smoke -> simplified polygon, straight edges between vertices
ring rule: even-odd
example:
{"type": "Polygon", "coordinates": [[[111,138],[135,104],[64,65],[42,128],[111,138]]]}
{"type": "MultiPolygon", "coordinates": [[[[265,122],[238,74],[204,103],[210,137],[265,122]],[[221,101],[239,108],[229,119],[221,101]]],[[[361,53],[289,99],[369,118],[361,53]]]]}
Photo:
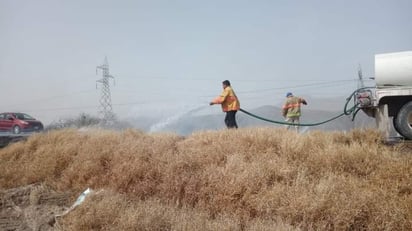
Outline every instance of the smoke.
{"type": "Polygon", "coordinates": [[[175,122],[176,122],[183,117],[188,116],[194,115],[195,113],[200,111],[204,109],[209,106],[201,105],[203,106],[199,106],[193,107],[195,106],[190,106],[176,112],[172,115],[162,119],[158,122],[150,126],[149,131],[150,132],[155,132],[164,131],[167,126],[175,122]]]}

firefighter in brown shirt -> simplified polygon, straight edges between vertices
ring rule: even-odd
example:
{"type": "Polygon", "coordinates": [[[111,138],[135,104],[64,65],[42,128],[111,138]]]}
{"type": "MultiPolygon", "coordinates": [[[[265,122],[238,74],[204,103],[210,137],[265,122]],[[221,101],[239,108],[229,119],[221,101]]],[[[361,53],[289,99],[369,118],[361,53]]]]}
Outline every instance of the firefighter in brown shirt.
{"type": "MultiPolygon", "coordinates": [[[[301,109],[301,104],[307,105],[307,103],[305,99],[295,96],[290,92],[289,91],[286,95],[286,100],[282,108],[282,116],[285,117],[285,121],[289,123],[296,124],[294,127],[295,127],[296,131],[300,130],[298,124],[300,123],[301,109]]],[[[287,125],[287,129],[289,129],[291,125],[287,125]]]]}

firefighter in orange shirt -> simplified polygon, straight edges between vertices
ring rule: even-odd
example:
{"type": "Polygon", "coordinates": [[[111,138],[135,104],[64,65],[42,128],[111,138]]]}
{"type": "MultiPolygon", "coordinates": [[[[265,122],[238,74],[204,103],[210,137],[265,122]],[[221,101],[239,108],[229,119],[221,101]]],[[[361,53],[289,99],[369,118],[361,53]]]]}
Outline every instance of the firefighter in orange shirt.
{"type": "Polygon", "coordinates": [[[223,88],[224,89],[220,96],[219,96],[212,100],[209,104],[212,105],[217,104],[221,104],[221,105],[223,112],[226,112],[225,120],[224,121],[228,129],[229,128],[238,128],[238,126],[236,120],[236,114],[237,112],[240,108],[240,103],[235,93],[232,88],[230,83],[229,80],[226,80],[222,82],[223,88]]]}

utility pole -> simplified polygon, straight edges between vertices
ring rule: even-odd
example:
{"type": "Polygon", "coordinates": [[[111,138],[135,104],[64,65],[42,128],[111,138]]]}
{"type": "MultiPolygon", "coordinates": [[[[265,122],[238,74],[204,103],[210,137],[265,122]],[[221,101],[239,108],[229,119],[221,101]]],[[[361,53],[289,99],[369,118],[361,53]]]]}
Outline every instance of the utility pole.
{"type": "Polygon", "coordinates": [[[114,77],[110,75],[109,71],[109,67],[107,57],[105,57],[104,64],[96,67],[96,76],[99,68],[100,69],[102,70],[102,78],[96,81],[96,90],[100,84],[101,88],[101,93],[100,104],[99,108],[100,110],[99,112],[102,116],[104,122],[107,123],[113,122],[115,118],[115,116],[113,112],[111,101],[111,97],[109,79],[111,78],[114,82],[114,77]]]}

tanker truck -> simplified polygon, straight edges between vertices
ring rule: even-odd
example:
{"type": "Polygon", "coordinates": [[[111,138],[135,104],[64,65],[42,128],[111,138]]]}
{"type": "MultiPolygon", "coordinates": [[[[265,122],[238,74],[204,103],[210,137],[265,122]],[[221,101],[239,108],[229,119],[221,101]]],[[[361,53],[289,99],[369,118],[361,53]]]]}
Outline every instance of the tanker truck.
{"type": "Polygon", "coordinates": [[[390,135],[394,129],[399,135],[405,139],[412,140],[412,51],[405,51],[403,52],[389,53],[379,54],[375,55],[375,82],[376,86],[368,88],[358,89],[355,100],[359,108],[369,116],[375,118],[377,127],[386,139],[390,139],[390,135]]]}

